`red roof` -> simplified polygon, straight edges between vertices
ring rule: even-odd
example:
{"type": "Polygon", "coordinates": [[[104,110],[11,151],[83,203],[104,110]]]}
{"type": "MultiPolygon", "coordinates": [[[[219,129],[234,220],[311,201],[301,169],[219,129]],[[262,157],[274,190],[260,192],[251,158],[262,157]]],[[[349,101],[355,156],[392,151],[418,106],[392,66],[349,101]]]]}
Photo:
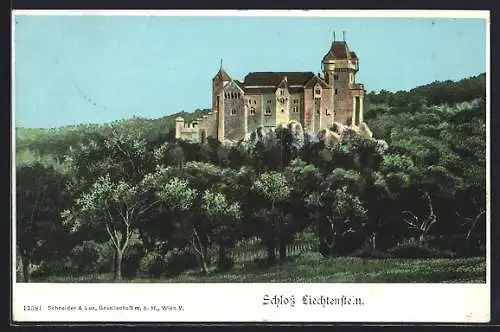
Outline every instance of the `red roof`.
{"type": "Polygon", "coordinates": [[[287,77],[287,85],[305,85],[315,74],[311,72],[251,72],[245,76],[244,82],[245,86],[264,86],[268,85],[272,86],[276,86],[281,83],[284,78],[287,77]]]}
{"type": "Polygon", "coordinates": [[[323,61],[327,60],[346,59],[351,59],[354,52],[350,52],[347,43],[344,41],[335,41],[337,42],[333,42],[331,47],[328,53],[324,56],[323,61]]]}
{"type": "Polygon", "coordinates": [[[215,75],[214,80],[231,81],[231,79],[229,75],[221,68],[217,74],[215,75]]]}

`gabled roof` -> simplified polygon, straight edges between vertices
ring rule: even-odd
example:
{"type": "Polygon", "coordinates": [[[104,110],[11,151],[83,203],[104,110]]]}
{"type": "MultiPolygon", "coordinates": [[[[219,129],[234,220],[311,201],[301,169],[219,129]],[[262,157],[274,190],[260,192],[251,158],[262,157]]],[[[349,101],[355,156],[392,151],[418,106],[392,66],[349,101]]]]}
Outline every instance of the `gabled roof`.
{"type": "Polygon", "coordinates": [[[245,76],[244,82],[245,86],[276,86],[281,83],[286,76],[288,85],[304,85],[310,78],[314,76],[314,73],[310,72],[251,72],[245,76]]]}
{"type": "Polygon", "coordinates": [[[232,87],[235,87],[243,92],[244,92],[244,88],[239,81],[235,80],[231,80],[227,85],[222,88],[222,90],[231,90],[232,87]]]}
{"type": "Polygon", "coordinates": [[[239,87],[243,90],[244,90],[244,86],[243,82],[242,82],[238,80],[233,80],[238,86],[239,87]]]}
{"type": "Polygon", "coordinates": [[[305,86],[306,88],[310,88],[317,84],[318,84],[323,88],[329,88],[330,86],[323,80],[317,76],[315,75],[307,82],[305,86]]]}
{"type": "Polygon", "coordinates": [[[330,49],[326,55],[324,56],[323,61],[328,60],[347,59],[351,59],[352,57],[353,52],[350,52],[347,43],[344,41],[337,41],[333,42],[330,49]]]}
{"type": "Polygon", "coordinates": [[[220,69],[213,79],[213,80],[230,81],[232,80],[230,76],[225,72],[223,68],[220,68],[220,69]]]}

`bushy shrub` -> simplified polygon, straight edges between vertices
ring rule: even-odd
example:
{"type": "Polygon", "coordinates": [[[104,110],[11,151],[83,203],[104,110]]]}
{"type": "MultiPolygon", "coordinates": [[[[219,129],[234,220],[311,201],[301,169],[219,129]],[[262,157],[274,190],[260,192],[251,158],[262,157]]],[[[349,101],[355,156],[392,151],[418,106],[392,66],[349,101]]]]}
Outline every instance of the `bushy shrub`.
{"type": "Polygon", "coordinates": [[[422,244],[415,240],[410,240],[399,244],[392,248],[388,250],[388,254],[393,258],[406,258],[410,259],[429,258],[451,258],[455,257],[455,253],[445,250],[441,250],[434,248],[429,247],[422,244]]]}
{"type": "Polygon", "coordinates": [[[165,272],[166,268],[166,262],[163,255],[156,251],[152,251],[145,254],[141,259],[139,263],[139,270],[143,273],[148,275],[152,277],[159,277],[165,272]]]}
{"type": "Polygon", "coordinates": [[[140,267],[141,258],[142,259],[146,253],[143,245],[139,242],[135,242],[128,248],[122,262],[122,273],[125,278],[133,278],[137,276],[137,273],[140,267]]]}
{"type": "Polygon", "coordinates": [[[218,260],[217,263],[217,269],[220,271],[227,271],[233,268],[235,263],[233,259],[230,257],[225,257],[223,261],[218,260]]]}
{"type": "Polygon", "coordinates": [[[381,250],[372,250],[369,248],[363,248],[353,253],[352,256],[362,258],[367,258],[380,259],[389,258],[390,256],[388,253],[381,250]]]}
{"type": "Polygon", "coordinates": [[[89,274],[97,272],[97,262],[99,258],[99,252],[98,245],[95,241],[91,240],[89,241],[84,241],[80,244],[76,245],[70,252],[71,268],[72,272],[80,274],[89,274]]]}
{"type": "Polygon", "coordinates": [[[67,275],[78,274],[78,272],[75,267],[75,265],[71,258],[67,256],[53,256],[45,259],[41,261],[37,268],[32,268],[32,272],[31,277],[35,278],[58,275],[63,276],[67,275]]]}
{"type": "Polygon", "coordinates": [[[173,276],[178,275],[186,270],[195,268],[199,266],[199,262],[197,256],[185,249],[172,249],[165,255],[166,267],[166,274],[169,276],[173,276]]]}

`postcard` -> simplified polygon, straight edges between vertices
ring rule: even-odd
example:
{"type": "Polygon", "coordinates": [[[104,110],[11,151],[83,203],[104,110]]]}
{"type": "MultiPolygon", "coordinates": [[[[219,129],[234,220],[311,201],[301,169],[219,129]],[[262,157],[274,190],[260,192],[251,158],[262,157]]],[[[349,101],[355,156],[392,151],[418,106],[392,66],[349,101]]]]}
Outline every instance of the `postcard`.
{"type": "Polygon", "coordinates": [[[12,13],[12,152],[12,321],[17,322],[361,322],[384,323],[396,322],[459,323],[490,321],[490,169],[489,162],[490,62],[489,11],[358,11],[310,10],[62,11],[18,11],[12,13]]]}

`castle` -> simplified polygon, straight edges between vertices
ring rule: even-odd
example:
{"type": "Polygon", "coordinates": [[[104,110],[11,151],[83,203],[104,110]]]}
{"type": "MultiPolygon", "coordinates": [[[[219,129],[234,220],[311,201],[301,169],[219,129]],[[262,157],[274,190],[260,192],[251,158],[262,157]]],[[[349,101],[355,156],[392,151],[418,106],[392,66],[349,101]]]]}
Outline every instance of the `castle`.
{"type": "Polygon", "coordinates": [[[222,67],[212,80],[212,105],[211,112],[188,124],[181,116],[176,119],[175,138],[193,142],[204,142],[208,136],[222,141],[238,141],[248,139],[249,135],[260,127],[271,128],[294,121],[299,122],[305,131],[316,132],[329,127],[335,122],[350,126],[358,126],[363,120],[364,85],[356,82],[356,75],[359,69],[359,58],[349,48],[345,39],[341,41],[333,41],[329,50],[322,60],[323,76],[308,72],[252,72],[246,75],[243,81],[233,80],[222,67]]]}

